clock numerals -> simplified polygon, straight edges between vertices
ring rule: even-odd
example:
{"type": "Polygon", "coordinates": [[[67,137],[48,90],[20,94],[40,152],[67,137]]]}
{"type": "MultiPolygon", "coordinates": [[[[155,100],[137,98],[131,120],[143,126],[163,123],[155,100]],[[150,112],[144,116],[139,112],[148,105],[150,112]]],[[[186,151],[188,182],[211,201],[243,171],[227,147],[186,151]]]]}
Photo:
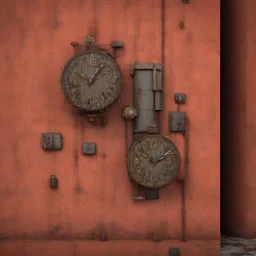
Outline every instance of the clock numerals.
{"type": "Polygon", "coordinates": [[[109,82],[111,85],[115,84],[116,80],[116,78],[115,77],[111,77],[109,81],[109,82]]]}
{"type": "Polygon", "coordinates": [[[157,175],[154,173],[152,173],[150,178],[150,182],[151,181],[155,183],[156,181],[157,175]]]}
{"type": "Polygon", "coordinates": [[[137,156],[135,156],[134,161],[134,165],[139,165],[140,163],[140,158],[137,156]]]}
{"type": "Polygon", "coordinates": [[[98,65],[97,59],[93,59],[95,58],[89,60],[89,65],[93,67],[97,67],[98,65]]]}
{"type": "Polygon", "coordinates": [[[108,99],[108,98],[104,92],[102,92],[101,97],[102,100],[104,101],[108,99]]]}
{"type": "Polygon", "coordinates": [[[106,67],[103,72],[105,74],[109,74],[113,73],[113,69],[110,67],[106,67]]]}
{"type": "Polygon", "coordinates": [[[113,98],[114,96],[114,92],[109,88],[108,87],[107,92],[108,97],[113,98]]]}
{"type": "Polygon", "coordinates": [[[84,58],[80,57],[79,59],[78,57],[78,65],[76,66],[81,67],[82,70],[85,70],[86,68],[86,60],[84,58]]]}
{"type": "Polygon", "coordinates": [[[71,98],[75,100],[79,99],[80,97],[80,92],[75,88],[74,88],[69,92],[71,92],[70,95],[71,98]]]}
{"type": "Polygon", "coordinates": [[[145,148],[141,146],[140,146],[137,151],[138,154],[140,155],[144,155],[149,156],[150,154],[148,150],[145,149],[147,148],[145,148]]]}
{"type": "Polygon", "coordinates": [[[152,140],[150,144],[150,148],[153,149],[157,148],[158,146],[159,145],[157,140],[152,140]]]}
{"type": "Polygon", "coordinates": [[[150,144],[149,141],[144,141],[146,142],[141,142],[141,145],[143,149],[143,151],[149,152],[150,148],[150,144]]]}
{"type": "Polygon", "coordinates": [[[135,172],[140,175],[143,173],[143,167],[142,166],[138,166],[135,168],[135,172]]]}
{"type": "Polygon", "coordinates": [[[146,183],[147,179],[148,181],[149,173],[146,173],[142,179],[142,183],[146,183]]]}
{"type": "Polygon", "coordinates": [[[86,103],[88,106],[89,108],[91,105],[91,108],[94,104],[94,99],[92,98],[88,98],[87,100],[86,98],[86,103]]]}
{"type": "Polygon", "coordinates": [[[149,141],[148,141],[146,145],[147,148],[151,149],[155,149],[159,147],[162,143],[162,141],[161,140],[153,139],[149,141]]]}
{"type": "Polygon", "coordinates": [[[99,67],[103,61],[105,62],[104,58],[103,58],[99,56],[95,56],[95,54],[91,54],[89,57],[88,59],[87,57],[86,64],[87,66],[94,67],[99,67]]]}
{"type": "Polygon", "coordinates": [[[166,156],[166,163],[168,164],[172,164],[172,157],[168,156],[167,158],[166,156]]]}

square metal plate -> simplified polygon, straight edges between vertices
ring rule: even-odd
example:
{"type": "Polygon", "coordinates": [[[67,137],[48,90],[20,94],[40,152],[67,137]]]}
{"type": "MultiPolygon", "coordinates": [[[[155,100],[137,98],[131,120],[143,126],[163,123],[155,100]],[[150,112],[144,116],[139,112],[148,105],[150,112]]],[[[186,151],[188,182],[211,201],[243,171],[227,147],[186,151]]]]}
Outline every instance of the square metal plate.
{"type": "Polygon", "coordinates": [[[167,255],[172,256],[179,256],[180,254],[180,248],[169,248],[169,254],[167,255]]]}
{"type": "Polygon", "coordinates": [[[172,132],[184,132],[186,127],[186,112],[169,112],[169,131],[172,132]]]}
{"type": "Polygon", "coordinates": [[[95,155],[96,153],[96,144],[94,143],[83,143],[82,146],[82,151],[83,155],[95,155]]]}
{"type": "Polygon", "coordinates": [[[148,200],[155,200],[159,199],[159,190],[157,189],[144,188],[145,199],[148,200]]]}
{"type": "Polygon", "coordinates": [[[182,93],[176,93],[174,96],[175,102],[178,104],[182,104],[186,103],[186,94],[182,93]]]}
{"type": "Polygon", "coordinates": [[[46,150],[52,151],[57,150],[61,150],[63,145],[63,138],[61,133],[43,133],[41,139],[41,144],[43,149],[46,150]]]}

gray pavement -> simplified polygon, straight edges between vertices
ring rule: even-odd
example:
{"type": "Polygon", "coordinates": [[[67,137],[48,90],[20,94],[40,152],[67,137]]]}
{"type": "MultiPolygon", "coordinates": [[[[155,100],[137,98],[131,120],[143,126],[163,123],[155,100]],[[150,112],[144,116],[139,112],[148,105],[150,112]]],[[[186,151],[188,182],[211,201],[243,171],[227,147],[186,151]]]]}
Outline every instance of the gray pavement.
{"type": "Polygon", "coordinates": [[[221,239],[221,256],[239,256],[241,255],[256,256],[256,239],[245,239],[237,237],[232,237],[222,236],[221,239]]]}

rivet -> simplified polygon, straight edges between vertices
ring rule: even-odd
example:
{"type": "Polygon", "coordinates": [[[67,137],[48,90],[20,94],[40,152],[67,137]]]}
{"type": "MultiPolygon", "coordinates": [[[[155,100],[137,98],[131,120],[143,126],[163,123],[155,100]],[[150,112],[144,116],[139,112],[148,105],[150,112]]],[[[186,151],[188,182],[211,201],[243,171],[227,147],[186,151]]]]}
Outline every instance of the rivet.
{"type": "Polygon", "coordinates": [[[180,29],[184,29],[185,25],[183,21],[181,21],[179,25],[180,29]]]}

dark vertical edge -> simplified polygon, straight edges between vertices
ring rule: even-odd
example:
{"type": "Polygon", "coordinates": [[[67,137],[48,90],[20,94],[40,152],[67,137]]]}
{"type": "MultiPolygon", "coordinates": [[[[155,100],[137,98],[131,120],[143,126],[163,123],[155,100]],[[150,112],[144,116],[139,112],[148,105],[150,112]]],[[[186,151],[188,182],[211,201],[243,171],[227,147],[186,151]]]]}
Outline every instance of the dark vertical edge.
{"type": "Polygon", "coordinates": [[[225,81],[224,76],[224,68],[225,62],[224,58],[225,54],[224,53],[225,43],[224,35],[226,28],[224,22],[224,15],[227,15],[227,0],[223,0],[219,3],[221,4],[221,8],[220,23],[221,23],[220,30],[221,52],[220,59],[220,180],[221,184],[220,185],[220,193],[221,197],[220,202],[220,217],[221,217],[220,221],[220,225],[221,233],[223,233],[225,228],[224,227],[224,212],[223,214],[224,206],[224,202],[223,198],[224,194],[224,183],[226,179],[225,175],[223,171],[225,167],[224,158],[224,153],[226,149],[224,147],[224,137],[225,133],[224,124],[224,120],[223,120],[225,113],[224,100],[226,93],[224,85],[225,81]]]}

